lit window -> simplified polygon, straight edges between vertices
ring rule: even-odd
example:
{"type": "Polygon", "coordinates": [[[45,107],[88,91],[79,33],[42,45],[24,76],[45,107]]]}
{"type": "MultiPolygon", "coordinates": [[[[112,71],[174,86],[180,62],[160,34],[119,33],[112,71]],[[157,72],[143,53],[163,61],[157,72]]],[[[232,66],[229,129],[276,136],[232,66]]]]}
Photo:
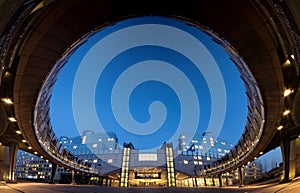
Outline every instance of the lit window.
{"type": "Polygon", "coordinates": [[[94,158],[93,163],[97,163],[97,159],[95,159],[94,158]]]}
{"type": "Polygon", "coordinates": [[[210,157],[207,157],[207,161],[210,161],[211,160],[210,157]]]}
{"type": "Polygon", "coordinates": [[[97,140],[100,142],[103,140],[100,138],[97,140]]]}
{"type": "Polygon", "coordinates": [[[82,144],[85,144],[86,142],[86,136],[83,136],[82,139],[82,144]]]}
{"type": "Polygon", "coordinates": [[[188,160],[184,160],[183,163],[187,165],[188,164],[188,160]]]}
{"type": "Polygon", "coordinates": [[[203,165],[203,162],[201,161],[199,161],[199,165],[203,165]]]}
{"type": "Polygon", "coordinates": [[[113,162],[113,159],[107,159],[109,160],[106,162],[111,163],[113,162]]]}
{"type": "Polygon", "coordinates": [[[77,149],[77,148],[76,144],[74,147],[73,145],[73,149],[77,149]]]}
{"type": "Polygon", "coordinates": [[[151,153],[153,154],[141,154],[140,152],[139,157],[139,161],[157,161],[157,154],[151,153]]]}
{"type": "Polygon", "coordinates": [[[96,148],[97,146],[97,144],[93,144],[93,148],[96,148]]]}

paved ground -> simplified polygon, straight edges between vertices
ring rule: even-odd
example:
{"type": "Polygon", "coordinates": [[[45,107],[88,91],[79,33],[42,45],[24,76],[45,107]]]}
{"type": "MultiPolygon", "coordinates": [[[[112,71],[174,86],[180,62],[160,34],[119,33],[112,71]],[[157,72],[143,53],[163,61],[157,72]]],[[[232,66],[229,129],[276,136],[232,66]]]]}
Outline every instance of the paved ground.
{"type": "Polygon", "coordinates": [[[133,188],[120,188],[110,187],[74,185],[51,184],[35,183],[28,183],[6,184],[0,184],[0,193],[86,193],[84,192],[91,193],[178,193],[189,193],[187,192],[196,193],[258,193],[300,193],[300,177],[291,182],[282,184],[274,183],[267,184],[263,185],[256,185],[246,186],[241,188],[234,186],[230,187],[226,187],[218,188],[220,187],[200,188],[147,188],[143,187],[133,188]]]}

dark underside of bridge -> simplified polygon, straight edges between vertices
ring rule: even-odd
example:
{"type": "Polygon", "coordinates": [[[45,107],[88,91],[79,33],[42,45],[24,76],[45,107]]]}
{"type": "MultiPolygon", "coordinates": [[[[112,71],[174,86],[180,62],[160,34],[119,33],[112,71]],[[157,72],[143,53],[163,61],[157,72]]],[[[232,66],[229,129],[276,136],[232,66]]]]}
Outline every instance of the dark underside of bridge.
{"type": "Polygon", "coordinates": [[[20,148],[31,152],[36,151],[41,155],[51,160],[36,138],[33,125],[33,113],[38,94],[47,76],[56,63],[72,45],[93,29],[103,27],[126,18],[148,15],[159,15],[182,19],[197,25],[206,27],[223,38],[224,42],[228,42],[230,46],[245,62],[253,75],[262,95],[265,116],[264,129],[257,146],[245,162],[259,156],[260,151],[266,152],[279,146],[282,137],[295,138],[299,136],[300,110],[300,100],[298,88],[299,80],[299,42],[295,42],[295,37],[299,36],[299,21],[295,9],[299,8],[297,1],[292,1],[295,8],[276,0],[263,1],[233,0],[168,1],[147,1],[81,0],[13,1],[4,1],[0,8],[1,23],[0,30],[1,39],[0,44],[2,75],[1,88],[1,97],[8,97],[13,99],[14,105],[7,105],[1,104],[1,129],[0,133],[1,143],[18,142],[20,148]],[[293,88],[295,92],[288,98],[284,98],[283,93],[286,88],[293,88]],[[18,121],[13,123],[6,121],[9,116],[15,116],[18,121]],[[292,113],[288,116],[282,115],[286,108],[292,109],[292,113]],[[289,65],[283,65],[290,55],[294,56],[289,65]],[[285,130],[277,131],[278,125],[284,125],[285,130]],[[15,134],[15,130],[20,130],[22,135],[15,134]],[[27,150],[28,145],[34,148],[31,150],[27,150]],[[21,143],[22,139],[26,139],[27,143],[21,143]]]}

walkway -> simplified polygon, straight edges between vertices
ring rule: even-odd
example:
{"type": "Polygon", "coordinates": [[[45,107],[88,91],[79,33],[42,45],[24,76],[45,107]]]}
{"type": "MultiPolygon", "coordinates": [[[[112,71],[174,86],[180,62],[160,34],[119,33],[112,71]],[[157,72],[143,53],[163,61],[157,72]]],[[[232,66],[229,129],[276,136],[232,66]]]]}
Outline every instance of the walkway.
{"type": "Polygon", "coordinates": [[[84,192],[93,193],[97,193],[101,192],[110,193],[178,193],[185,193],[189,192],[194,193],[241,193],[300,193],[300,177],[293,180],[292,182],[283,184],[274,183],[262,185],[253,185],[247,186],[240,188],[236,186],[218,188],[220,187],[190,188],[147,188],[143,187],[133,188],[125,188],[107,187],[84,185],[75,185],[57,184],[31,183],[4,184],[0,184],[0,192],[3,193],[86,193],[84,192]]]}

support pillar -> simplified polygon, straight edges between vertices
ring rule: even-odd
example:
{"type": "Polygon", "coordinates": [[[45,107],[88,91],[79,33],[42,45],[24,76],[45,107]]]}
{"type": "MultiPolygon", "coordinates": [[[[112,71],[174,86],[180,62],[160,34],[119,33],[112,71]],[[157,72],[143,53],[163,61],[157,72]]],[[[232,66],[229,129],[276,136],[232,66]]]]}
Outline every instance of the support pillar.
{"type": "Polygon", "coordinates": [[[9,146],[9,169],[8,182],[16,182],[17,180],[15,175],[16,161],[17,154],[19,147],[20,146],[16,143],[10,143],[9,146]]]}
{"type": "Polygon", "coordinates": [[[198,187],[197,178],[196,176],[194,179],[195,183],[195,187],[198,187]]]}
{"type": "Polygon", "coordinates": [[[226,178],[226,185],[227,187],[229,183],[228,182],[228,176],[226,176],[225,180],[226,178]]]}
{"type": "Polygon", "coordinates": [[[290,146],[289,167],[289,179],[292,179],[296,177],[300,176],[300,139],[299,137],[291,141],[290,142],[290,146]]]}
{"type": "Polygon", "coordinates": [[[219,183],[219,187],[222,187],[222,174],[218,174],[219,183]]]}
{"type": "Polygon", "coordinates": [[[51,176],[49,184],[50,182],[50,184],[54,184],[54,178],[56,174],[57,164],[53,164],[52,162],[51,172],[51,176]]]}
{"type": "Polygon", "coordinates": [[[245,178],[244,167],[242,164],[242,166],[238,168],[239,176],[240,183],[240,187],[243,187],[245,185],[244,182],[245,178]]]}
{"type": "Polygon", "coordinates": [[[71,184],[74,185],[75,185],[75,170],[72,170],[72,175],[71,173],[72,180],[71,184]]]}
{"type": "Polygon", "coordinates": [[[204,177],[204,182],[205,188],[207,186],[206,177],[204,177]]]}
{"type": "Polygon", "coordinates": [[[289,182],[292,180],[289,178],[290,168],[290,140],[288,136],[283,136],[282,134],[280,145],[282,154],[283,166],[283,171],[284,175],[283,176],[283,181],[282,179],[281,183],[289,182]]]}

